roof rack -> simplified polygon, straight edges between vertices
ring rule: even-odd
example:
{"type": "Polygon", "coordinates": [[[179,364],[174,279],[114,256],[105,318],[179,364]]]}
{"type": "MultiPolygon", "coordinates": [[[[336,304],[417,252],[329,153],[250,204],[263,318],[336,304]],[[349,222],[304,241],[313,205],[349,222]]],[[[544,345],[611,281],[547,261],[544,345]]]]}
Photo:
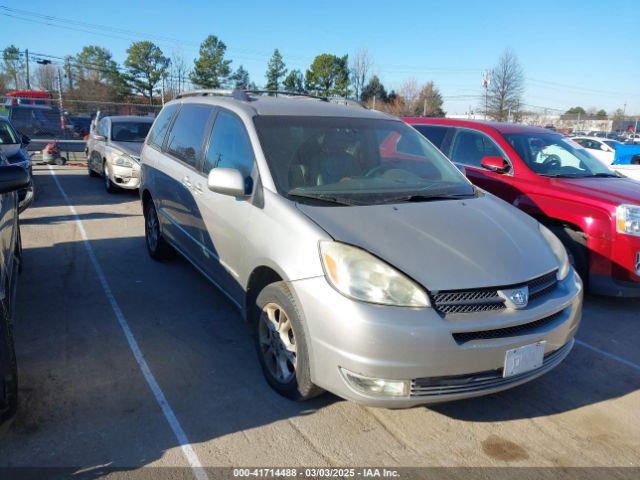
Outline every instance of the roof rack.
{"type": "Polygon", "coordinates": [[[250,95],[272,95],[276,97],[281,96],[289,97],[308,98],[331,103],[340,104],[348,106],[356,106],[364,108],[360,102],[343,97],[334,96],[332,97],[327,97],[301,92],[295,92],[275,90],[255,89],[239,89],[204,89],[185,92],[178,94],[176,98],[181,98],[197,96],[221,96],[230,97],[242,101],[251,101],[250,95]]]}

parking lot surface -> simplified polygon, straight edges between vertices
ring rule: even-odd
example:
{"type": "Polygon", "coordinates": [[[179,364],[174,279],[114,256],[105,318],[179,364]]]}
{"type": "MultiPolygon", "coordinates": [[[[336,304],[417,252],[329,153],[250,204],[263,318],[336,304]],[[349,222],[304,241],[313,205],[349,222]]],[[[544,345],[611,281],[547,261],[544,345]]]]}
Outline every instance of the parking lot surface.
{"type": "Polygon", "coordinates": [[[587,297],[578,343],[564,364],[540,379],[501,394],[437,406],[392,411],[362,407],[329,395],[298,405],[274,394],[263,379],[253,347],[251,329],[221,294],[181,258],[165,264],[152,261],[145,250],[142,210],[136,193],[106,194],[100,179],[88,177],[86,167],[36,167],[36,203],[21,216],[25,266],[18,284],[16,338],[20,375],[20,406],[15,420],[0,433],[0,466],[51,466],[90,469],[107,465],[116,469],[162,466],[312,466],[640,466],[640,301],[587,297]],[[156,383],[165,406],[150,386],[149,374],[156,383]],[[126,338],[123,318],[133,337],[126,338]],[[130,338],[140,350],[135,355],[130,338]],[[150,370],[141,369],[140,358],[150,370]]]}

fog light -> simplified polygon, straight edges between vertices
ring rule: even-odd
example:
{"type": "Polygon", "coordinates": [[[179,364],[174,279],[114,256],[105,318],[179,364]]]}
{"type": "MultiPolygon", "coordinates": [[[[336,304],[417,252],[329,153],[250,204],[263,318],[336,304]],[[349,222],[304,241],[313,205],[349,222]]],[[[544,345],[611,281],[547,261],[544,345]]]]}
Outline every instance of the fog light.
{"type": "Polygon", "coordinates": [[[409,381],[401,380],[390,380],[368,377],[351,372],[343,368],[340,368],[344,378],[351,387],[358,392],[368,396],[393,397],[409,396],[409,381]]]}

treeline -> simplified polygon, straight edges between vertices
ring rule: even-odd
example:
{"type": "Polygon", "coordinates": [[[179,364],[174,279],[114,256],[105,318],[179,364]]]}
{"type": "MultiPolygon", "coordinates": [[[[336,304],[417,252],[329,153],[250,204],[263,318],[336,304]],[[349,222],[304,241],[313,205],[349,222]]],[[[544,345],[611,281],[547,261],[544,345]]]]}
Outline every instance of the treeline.
{"type": "MultiPolygon", "coordinates": [[[[183,91],[194,88],[234,88],[259,89],[242,64],[233,69],[232,61],[227,55],[227,45],[216,36],[210,35],[201,43],[198,55],[190,67],[182,55],[166,56],[159,46],[149,41],[132,42],[127,51],[127,56],[122,66],[116,62],[108,49],[97,45],[84,46],[77,54],[61,58],[33,55],[30,64],[29,80],[32,87],[55,92],[61,87],[64,96],[78,100],[102,102],[133,101],[142,97],[150,104],[158,104],[162,95],[168,99],[183,91]]],[[[397,91],[387,91],[378,76],[373,74],[373,62],[367,50],[360,50],[351,56],[323,53],[315,57],[307,69],[288,68],[282,54],[276,48],[268,62],[261,89],[306,93],[322,96],[337,96],[359,100],[372,107],[400,115],[444,116],[442,95],[432,81],[420,86],[413,78],[405,81],[397,91]]],[[[27,88],[27,69],[25,53],[11,44],[2,51],[2,68],[0,74],[0,90],[27,88]]]]}

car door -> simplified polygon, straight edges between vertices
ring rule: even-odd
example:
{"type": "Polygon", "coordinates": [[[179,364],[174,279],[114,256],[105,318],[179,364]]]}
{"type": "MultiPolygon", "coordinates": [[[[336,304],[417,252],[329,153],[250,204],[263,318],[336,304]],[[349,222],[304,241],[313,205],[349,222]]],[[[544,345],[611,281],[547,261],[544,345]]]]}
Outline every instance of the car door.
{"type": "Polygon", "coordinates": [[[252,186],[257,175],[255,170],[254,153],[248,133],[241,119],[233,113],[224,109],[219,109],[211,133],[206,154],[195,187],[197,192],[196,199],[198,209],[202,216],[198,237],[201,249],[201,257],[206,273],[235,301],[240,304],[244,291],[239,279],[239,274],[244,256],[245,240],[249,227],[248,220],[254,207],[249,198],[238,198],[213,192],[207,188],[207,178],[211,168],[233,168],[238,170],[246,177],[248,189],[252,186]]]}
{"type": "Polygon", "coordinates": [[[475,185],[492,193],[509,202],[513,203],[520,193],[516,186],[517,180],[513,174],[513,166],[507,155],[490,136],[482,132],[465,128],[456,128],[455,133],[452,139],[448,155],[452,162],[464,166],[466,175],[475,185]],[[481,166],[482,159],[486,156],[497,156],[505,159],[510,165],[510,170],[503,173],[489,171],[481,166]]]}
{"type": "Polygon", "coordinates": [[[159,216],[163,232],[176,248],[195,263],[199,257],[199,249],[197,240],[198,226],[201,216],[194,196],[196,194],[194,182],[198,174],[198,168],[202,158],[206,134],[209,130],[214,108],[211,106],[186,102],[180,109],[168,134],[162,164],[158,166],[158,173],[155,178],[155,186],[158,198],[159,216]]]}

